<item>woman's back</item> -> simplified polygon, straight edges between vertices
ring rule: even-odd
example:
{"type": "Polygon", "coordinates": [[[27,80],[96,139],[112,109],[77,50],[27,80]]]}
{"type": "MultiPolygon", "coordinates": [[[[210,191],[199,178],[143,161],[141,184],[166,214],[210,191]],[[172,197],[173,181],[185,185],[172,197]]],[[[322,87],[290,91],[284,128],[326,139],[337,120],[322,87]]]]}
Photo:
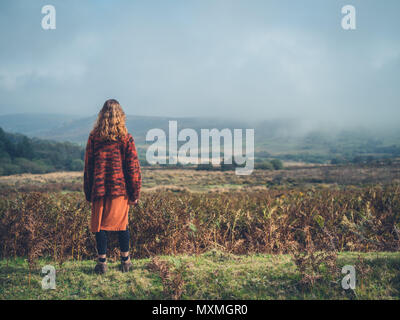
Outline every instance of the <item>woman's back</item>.
{"type": "Polygon", "coordinates": [[[132,202],[138,199],[141,186],[141,177],[140,166],[133,138],[131,134],[127,133],[118,137],[113,137],[113,140],[105,138],[97,133],[100,131],[95,128],[90,135],[87,143],[85,161],[84,188],[87,200],[91,201],[97,198],[108,196],[128,196],[132,202]]]}

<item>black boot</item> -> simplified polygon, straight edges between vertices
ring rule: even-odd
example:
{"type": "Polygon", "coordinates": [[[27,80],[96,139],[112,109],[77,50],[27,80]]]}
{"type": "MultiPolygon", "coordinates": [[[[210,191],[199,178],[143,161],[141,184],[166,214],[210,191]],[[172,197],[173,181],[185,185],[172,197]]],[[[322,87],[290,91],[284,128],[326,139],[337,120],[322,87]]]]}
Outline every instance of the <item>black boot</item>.
{"type": "Polygon", "coordinates": [[[129,272],[132,265],[131,261],[130,260],[129,255],[126,257],[121,257],[121,271],[124,272],[129,272]]]}
{"type": "Polygon", "coordinates": [[[107,267],[106,259],[98,259],[97,265],[95,266],[94,271],[98,274],[104,274],[106,273],[108,268],[107,267]]]}

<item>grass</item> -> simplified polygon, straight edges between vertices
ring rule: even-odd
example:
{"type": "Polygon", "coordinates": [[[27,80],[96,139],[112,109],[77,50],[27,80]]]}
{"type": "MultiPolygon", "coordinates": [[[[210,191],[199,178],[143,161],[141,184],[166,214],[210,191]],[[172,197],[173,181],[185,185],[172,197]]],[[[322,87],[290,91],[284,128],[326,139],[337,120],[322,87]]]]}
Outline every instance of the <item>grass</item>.
{"type": "MultiPolygon", "coordinates": [[[[300,284],[300,275],[290,255],[272,255],[264,254],[237,256],[213,250],[200,255],[162,256],[158,260],[169,262],[172,277],[178,275],[182,277],[183,292],[180,296],[181,299],[349,299],[400,299],[400,253],[340,253],[337,262],[339,269],[337,275],[325,274],[312,288],[300,284]],[[341,267],[346,264],[357,265],[360,256],[364,262],[363,271],[357,270],[357,282],[355,291],[341,289],[341,280],[344,275],[340,273],[341,267]]],[[[147,267],[151,259],[133,260],[134,267],[131,272],[124,274],[118,270],[119,262],[109,262],[109,272],[105,275],[98,275],[93,272],[95,261],[67,261],[60,267],[48,259],[40,259],[38,268],[32,272],[29,284],[29,269],[26,259],[18,258],[9,260],[0,260],[0,300],[11,299],[166,299],[165,283],[157,272],[147,267]],[[42,276],[39,271],[45,264],[53,264],[56,268],[56,290],[43,290],[41,286],[42,276]]]]}

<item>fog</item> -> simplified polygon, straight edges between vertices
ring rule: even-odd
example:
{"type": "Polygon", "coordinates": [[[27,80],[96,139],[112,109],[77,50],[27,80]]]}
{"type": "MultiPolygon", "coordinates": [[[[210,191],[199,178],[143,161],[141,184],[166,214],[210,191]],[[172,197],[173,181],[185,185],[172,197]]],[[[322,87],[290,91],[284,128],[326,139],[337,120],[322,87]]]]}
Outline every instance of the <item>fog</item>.
{"type": "Polygon", "coordinates": [[[42,8],[48,1],[17,1],[5,0],[0,2],[0,114],[21,113],[55,113],[88,116],[97,113],[106,98],[119,99],[127,114],[136,115],[178,117],[208,117],[222,119],[237,119],[251,122],[278,119],[291,119],[303,130],[318,128],[374,127],[385,128],[396,126],[400,115],[399,101],[400,49],[400,2],[396,0],[374,0],[350,1],[356,9],[356,30],[345,30],[341,27],[342,9],[349,1],[290,0],[268,1],[264,0],[136,1],[50,1],[56,7],[56,30],[41,29],[42,8]]]}

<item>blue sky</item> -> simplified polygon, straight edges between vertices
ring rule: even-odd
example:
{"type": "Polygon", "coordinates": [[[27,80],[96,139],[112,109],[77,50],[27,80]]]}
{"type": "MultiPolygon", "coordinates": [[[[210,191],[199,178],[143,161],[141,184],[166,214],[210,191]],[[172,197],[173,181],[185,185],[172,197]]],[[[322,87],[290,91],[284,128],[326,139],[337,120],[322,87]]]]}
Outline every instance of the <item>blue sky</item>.
{"type": "Polygon", "coordinates": [[[326,123],[388,125],[396,124],[400,118],[400,2],[396,0],[364,0],[360,1],[312,0],[237,0],[225,1],[219,0],[101,1],[97,0],[65,1],[21,1],[1,0],[0,5],[0,114],[17,113],[62,113],[88,115],[96,114],[106,98],[117,98],[128,114],[170,116],[200,116],[256,120],[290,117],[316,124],[326,123]],[[348,4],[355,6],[357,17],[357,30],[346,31],[341,28],[341,7],[348,4]],[[50,3],[56,7],[56,30],[42,30],[41,25],[41,7],[50,3]]]}

